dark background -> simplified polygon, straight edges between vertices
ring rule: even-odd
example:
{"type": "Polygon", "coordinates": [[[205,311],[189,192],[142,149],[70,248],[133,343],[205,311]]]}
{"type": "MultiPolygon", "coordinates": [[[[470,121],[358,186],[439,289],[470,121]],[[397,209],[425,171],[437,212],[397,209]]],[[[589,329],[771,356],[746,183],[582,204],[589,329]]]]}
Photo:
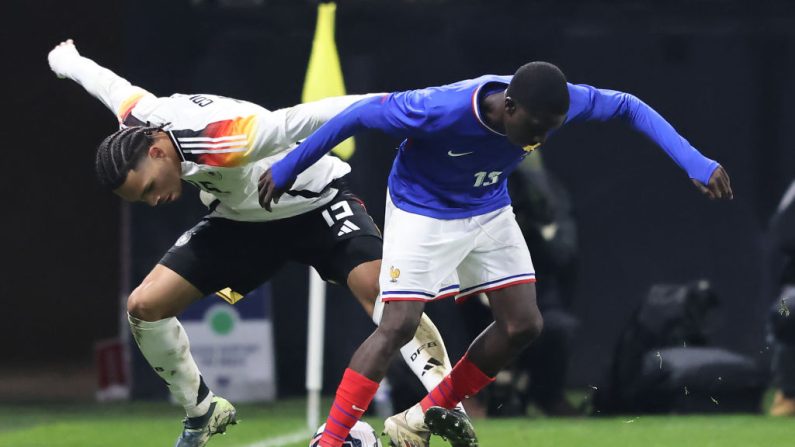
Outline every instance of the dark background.
{"type": "MultiPolygon", "coordinates": [[[[764,349],[764,314],[773,295],[764,231],[771,212],[795,172],[793,148],[793,51],[795,47],[795,8],[787,1],[468,1],[342,1],[337,13],[337,42],[349,93],[392,91],[446,83],[487,73],[509,74],[528,60],[547,60],[561,66],[570,81],[631,92],[653,106],[702,152],[722,163],[732,177],[735,201],[716,204],[699,195],[684,174],[659,149],[620,123],[574,125],[552,138],[542,151],[545,163],[570,189],[580,230],[581,262],[575,313],[581,320],[570,381],[574,386],[595,383],[603,373],[620,327],[651,284],[709,278],[723,304],[710,323],[716,343],[759,356],[764,349]]],[[[3,27],[3,110],[7,139],[3,149],[3,214],[0,244],[3,248],[0,370],[90,363],[93,341],[118,335],[121,286],[120,219],[122,208],[115,196],[99,189],[93,177],[94,146],[117,125],[113,116],[75,83],[57,79],[48,69],[46,53],[62,39],[74,38],[81,53],[158,95],[208,92],[249,100],[271,109],[298,104],[315,23],[315,5],[301,0],[266,0],[256,7],[226,7],[223,1],[162,1],[10,2],[3,27]]],[[[304,359],[306,294],[303,268],[293,267],[274,281],[278,368],[282,395],[301,392],[304,359]]],[[[133,283],[201,212],[193,198],[183,205],[157,211],[133,205],[134,220],[152,239],[134,247],[133,283]]],[[[353,185],[378,223],[382,223],[385,181],[397,141],[375,134],[359,137],[353,163],[353,185]]],[[[370,331],[367,319],[340,288],[331,288],[328,322],[327,383],[336,382],[352,351],[370,331]]],[[[443,331],[454,359],[466,348],[451,302],[433,304],[429,310],[443,331]]]]}

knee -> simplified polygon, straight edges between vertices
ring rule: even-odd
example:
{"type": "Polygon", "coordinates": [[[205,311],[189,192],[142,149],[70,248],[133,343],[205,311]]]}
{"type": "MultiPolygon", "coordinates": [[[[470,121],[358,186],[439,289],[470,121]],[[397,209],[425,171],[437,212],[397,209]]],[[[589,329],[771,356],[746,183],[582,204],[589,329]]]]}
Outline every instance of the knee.
{"type": "Polygon", "coordinates": [[[510,344],[518,348],[524,348],[537,338],[538,338],[542,331],[544,323],[540,312],[536,311],[523,318],[508,322],[505,326],[505,331],[507,334],[510,344]]]}
{"type": "Polygon", "coordinates": [[[374,303],[378,298],[380,291],[380,287],[377,275],[368,280],[363,286],[363,291],[368,300],[374,303]]]}
{"type": "Polygon", "coordinates": [[[151,322],[160,320],[172,316],[165,313],[160,307],[156,305],[156,300],[147,293],[143,287],[139,286],[129,295],[127,302],[127,312],[132,316],[138,319],[151,322]]]}
{"type": "Polygon", "coordinates": [[[379,284],[380,261],[365,262],[357,266],[348,273],[347,284],[350,289],[359,301],[363,302],[374,303],[378,297],[380,289],[379,284]]]}
{"type": "Polygon", "coordinates": [[[349,287],[360,304],[365,310],[369,316],[373,317],[377,325],[378,323],[374,316],[374,312],[380,289],[377,275],[361,281],[357,281],[354,283],[349,282],[349,287]]]}
{"type": "Polygon", "coordinates": [[[410,341],[414,337],[419,321],[411,318],[407,318],[397,322],[386,324],[382,324],[378,327],[377,331],[381,333],[386,339],[388,344],[395,349],[399,349],[410,341]]]}
{"type": "Polygon", "coordinates": [[[374,317],[374,312],[376,304],[380,291],[379,283],[376,277],[374,280],[370,281],[363,285],[362,290],[363,299],[359,299],[369,316],[374,317]]]}

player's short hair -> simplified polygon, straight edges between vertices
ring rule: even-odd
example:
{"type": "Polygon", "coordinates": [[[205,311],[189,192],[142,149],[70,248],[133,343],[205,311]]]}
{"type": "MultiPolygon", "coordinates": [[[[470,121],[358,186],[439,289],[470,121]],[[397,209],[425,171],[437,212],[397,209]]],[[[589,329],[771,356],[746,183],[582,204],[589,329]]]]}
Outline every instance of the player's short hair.
{"type": "Polygon", "coordinates": [[[528,63],[520,67],[514,75],[505,94],[510,97],[519,105],[527,109],[542,113],[547,113],[559,115],[567,113],[569,106],[569,96],[567,82],[565,75],[557,66],[547,62],[536,61],[528,63]]]}
{"type": "Polygon", "coordinates": [[[134,169],[142,159],[153,142],[156,133],[162,130],[163,126],[158,127],[146,126],[136,126],[123,128],[106,137],[98,146],[96,156],[95,168],[98,181],[102,186],[112,190],[119,188],[125,181],[130,170],[134,169]]]}

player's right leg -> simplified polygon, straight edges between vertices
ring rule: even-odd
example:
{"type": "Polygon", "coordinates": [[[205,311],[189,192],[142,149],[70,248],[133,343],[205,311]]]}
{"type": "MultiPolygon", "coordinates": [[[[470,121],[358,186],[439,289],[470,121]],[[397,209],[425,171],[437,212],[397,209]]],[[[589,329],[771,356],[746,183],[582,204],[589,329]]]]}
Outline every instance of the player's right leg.
{"type": "Polygon", "coordinates": [[[224,432],[227,425],[236,423],[236,411],[228,401],[213,394],[205,384],[190,351],[189,339],[184,329],[175,316],[194,302],[204,296],[199,290],[177,273],[165,266],[158,264],[128,298],[128,319],[133,336],[141,352],[155,372],[164,380],[172,396],[186,410],[185,428],[177,442],[177,447],[200,447],[205,445],[213,434],[224,432]]]}
{"type": "Polygon", "coordinates": [[[234,407],[226,400],[213,394],[205,384],[190,351],[189,339],[184,329],[175,316],[195,301],[204,296],[196,287],[168,267],[158,264],[128,298],[128,319],[133,336],[141,352],[154,370],[166,383],[172,396],[186,410],[185,429],[177,442],[178,447],[205,446],[212,434],[224,432],[227,425],[236,423],[236,413],[234,407]]]}
{"type": "MultiPolygon", "coordinates": [[[[404,361],[418,379],[428,391],[436,387],[450,371],[452,367],[443,339],[436,326],[427,314],[423,313],[415,333],[411,340],[400,348],[400,353],[404,361]]],[[[378,325],[382,315],[384,304],[379,298],[379,287],[378,283],[381,264],[381,251],[379,247],[377,260],[362,263],[357,266],[349,273],[347,282],[351,291],[374,322],[378,325]]],[[[360,239],[351,239],[348,244],[357,244],[360,239]]],[[[464,411],[463,406],[459,406],[460,411],[464,411]]]]}
{"type": "MultiPolygon", "coordinates": [[[[445,225],[434,219],[397,210],[388,201],[384,247],[384,254],[379,276],[379,282],[383,311],[378,328],[355,353],[338,389],[335,404],[332,408],[326,425],[326,429],[318,444],[324,447],[339,447],[347,432],[365,411],[385,373],[389,361],[400,348],[411,339],[421,319],[424,302],[434,299],[442,292],[444,282],[455,270],[456,265],[465,257],[471,244],[457,243],[462,234],[458,232],[450,233],[445,225]]],[[[417,447],[428,447],[430,433],[421,420],[417,426],[411,426],[407,421],[396,416],[385,422],[385,431],[394,445],[417,447]]],[[[452,288],[443,292],[457,293],[457,285],[452,284],[452,288]]]]}
{"type": "MultiPolygon", "coordinates": [[[[316,445],[320,447],[340,447],[350,430],[363,415],[373,398],[380,382],[384,377],[390,362],[399,349],[413,337],[422,314],[425,301],[400,301],[393,303],[387,303],[384,308],[380,324],[372,334],[362,343],[353,356],[339,386],[325,426],[325,430],[316,445]]],[[[431,433],[406,433],[411,436],[400,446],[413,447],[426,447],[431,433]]]]}
{"type": "MultiPolygon", "coordinates": [[[[277,242],[269,244],[271,256],[262,256],[258,248],[263,245],[256,235],[271,234],[260,226],[217,218],[206,218],[182,235],[128,299],[128,308],[132,333],[141,351],[154,370],[166,383],[174,399],[184,407],[187,414],[183,431],[177,441],[177,447],[205,446],[213,434],[224,432],[227,426],[236,422],[236,411],[228,401],[213,394],[205,384],[191,353],[189,341],[184,329],[175,316],[196,300],[227,288],[243,295],[254,288],[281,266],[283,262],[277,242]]],[[[226,299],[236,293],[228,293],[226,299]]]]}

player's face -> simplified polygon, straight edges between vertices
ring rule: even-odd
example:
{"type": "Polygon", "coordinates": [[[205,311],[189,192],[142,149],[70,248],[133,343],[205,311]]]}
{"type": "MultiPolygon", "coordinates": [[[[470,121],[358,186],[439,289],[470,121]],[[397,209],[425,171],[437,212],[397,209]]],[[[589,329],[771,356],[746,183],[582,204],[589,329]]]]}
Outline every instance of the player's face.
{"type": "Polygon", "coordinates": [[[550,132],[562,126],[566,119],[566,114],[557,115],[553,114],[534,113],[529,111],[523,107],[510,103],[506,102],[506,111],[504,119],[504,125],[507,137],[512,143],[522,147],[529,152],[545,142],[550,132]]]}
{"type": "Polygon", "coordinates": [[[130,170],[124,183],[114,192],[125,200],[131,202],[144,202],[151,206],[156,206],[172,202],[178,199],[182,193],[181,171],[179,163],[163,155],[158,148],[153,146],[147,155],[135,169],[130,170]]]}

